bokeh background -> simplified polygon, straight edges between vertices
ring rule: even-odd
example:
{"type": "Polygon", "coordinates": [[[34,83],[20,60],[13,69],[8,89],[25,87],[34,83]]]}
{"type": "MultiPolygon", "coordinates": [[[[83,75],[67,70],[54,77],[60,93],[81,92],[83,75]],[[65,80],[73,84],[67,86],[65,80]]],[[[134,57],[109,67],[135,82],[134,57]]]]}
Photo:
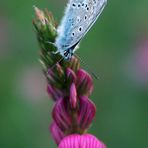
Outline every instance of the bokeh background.
{"type": "MultiPolygon", "coordinates": [[[[148,148],[148,60],[148,0],[108,0],[108,4],[97,22],[82,41],[81,46],[78,52],[80,56],[95,73],[99,75],[100,79],[94,81],[94,91],[91,98],[95,103],[97,107],[97,115],[89,132],[92,133],[102,140],[110,148],[148,148]]],[[[46,92],[46,86],[45,79],[41,70],[41,66],[38,61],[39,53],[39,49],[34,30],[32,24],[32,20],[34,16],[33,5],[35,5],[42,9],[47,8],[52,11],[58,23],[63,15],[67,0],[1,0],[0,3],[0,148],[52,148],[56,147],[48,130],[48,126],[51,121],[50,113],[52,108],[52,102],[49,98],[46,92]]],[[[81,65],[86,69],[88,67],[81,65]]]]}

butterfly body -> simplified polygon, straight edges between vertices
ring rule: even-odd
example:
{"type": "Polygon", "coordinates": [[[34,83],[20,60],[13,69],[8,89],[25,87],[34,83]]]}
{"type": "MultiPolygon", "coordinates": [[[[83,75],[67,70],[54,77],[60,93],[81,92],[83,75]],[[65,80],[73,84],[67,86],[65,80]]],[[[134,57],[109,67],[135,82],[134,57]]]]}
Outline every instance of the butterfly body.
{"type": "Polygon", "coordinates": [[[98,17],[101,13],[106,4],[107,0],[69,0],[69,2],[66,8],[65,14],[59,27],[58,28],[58,35],[56,39],[55,44],[58,50],[57,52],[58,52],[67,60],[71,59],[71,58],[75,51],[77,46],[81,40],[89,30],[91,27],[96,21],[98,17]]]}

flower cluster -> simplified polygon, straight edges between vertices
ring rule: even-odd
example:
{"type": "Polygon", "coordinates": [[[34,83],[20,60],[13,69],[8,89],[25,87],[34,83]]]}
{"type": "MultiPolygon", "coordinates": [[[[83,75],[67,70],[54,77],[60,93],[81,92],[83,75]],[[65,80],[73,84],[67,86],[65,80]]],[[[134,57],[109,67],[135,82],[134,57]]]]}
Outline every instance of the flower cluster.
{"type": "Polygon", "coordinates": [[[52,92],[51,90],[51,86],[49,83],[48,87],[48,91],[52,96],[56,97],[55,99],[57,100],[53,108],[52,115],[54,121],[53,122],[50,128],[52,134],[57,143],[59,143],[65,136],[73,133],[77,133],[81,134],[85,133],[88,128],[90,125],[95,115],[96,111],[95,106],[90,100],[88,97],[90,94],[92,90],[92,80],[91,78],[84,70],[80,69],[75,73],[72,69],[68,68],[65,77],[65,81],[66,87],[63,87],[63,94],[60,89],[59,91],[57,88],[52,88],[52,92]],[[54,94],[58,94],[58,96],[56,95],[54,94]],[[59,128],[55,128],[56,126],[57,127],[59,128]],[[55,130],[55,129],[56,129],[56,133],[55,130]]]}
{"type": "Polygon", "coordinates": [[[36,18],[32,21],[35,28],[37,36],[38,41],[41,49],[40,52],[40,61],[43,66],[43,72],[46,77],[47,81],[47,91],[48,93],[55,103],[52,110],[52,116],[53,120],[49,128],[52,135],[55,141],[59,146],[59,148],[72,147],[76,148],[79,147],[85,147],[85,145],[89,145],[90,148],[105,148],[104,144],[92,135],[88,134],[85,134],[90,126],[95,116],[96,110],[94,103],[89,99],[93,89],[93,84],[91,76],[84,70],[80,68],[80,63],[77,57],[73,56],[70,61],[61,60],[61,55],[55,54],[56,48],[53,44],[57,35],[56,27],[57,27],[56,23],[53,18],[51,14],[46,10],[42,11],[35,7],[36,18]],[[68,141],[70,147],[66,146],[68,141]],[[75,142],[75,146],[73,145],[75,142]]]}

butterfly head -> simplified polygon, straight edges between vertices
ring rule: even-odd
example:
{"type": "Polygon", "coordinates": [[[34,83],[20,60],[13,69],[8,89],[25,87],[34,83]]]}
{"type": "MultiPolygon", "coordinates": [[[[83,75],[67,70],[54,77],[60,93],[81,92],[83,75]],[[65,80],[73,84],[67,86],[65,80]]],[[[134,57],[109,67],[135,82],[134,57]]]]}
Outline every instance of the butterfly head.
{"type": "Polygon", "coordinates": [[[63,45],[62,45],[57,42],[55,45],[57,47],[58,51],[63,57],[64,59],[69,61],[72,57],[73,56],[75,51],[78,47],[78,43],[80,42],[78,42],[75,44],[71,46],[63,45]]]}
{"type": "Polygon", "coordinates": [[[70,60],[72,58],[73,54],[74,54],[73,49],[70,48],[68,49],[63,52],[63,56],[65,60],[70,60]]]}

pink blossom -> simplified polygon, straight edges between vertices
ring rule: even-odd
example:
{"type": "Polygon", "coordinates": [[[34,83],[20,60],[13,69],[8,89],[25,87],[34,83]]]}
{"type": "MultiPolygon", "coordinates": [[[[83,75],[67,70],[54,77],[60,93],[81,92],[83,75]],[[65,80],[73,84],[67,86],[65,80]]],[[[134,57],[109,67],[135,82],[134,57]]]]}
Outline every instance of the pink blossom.
{"type": "Polygon", "coordinates": [[[106,146],[98,139],[94,136],[90,134],[82,134],[84,135],[72,134],[74,135],[70,135],[66,137],[60,142],[59,147],[60,148],[106,148],[106,146]]]}

